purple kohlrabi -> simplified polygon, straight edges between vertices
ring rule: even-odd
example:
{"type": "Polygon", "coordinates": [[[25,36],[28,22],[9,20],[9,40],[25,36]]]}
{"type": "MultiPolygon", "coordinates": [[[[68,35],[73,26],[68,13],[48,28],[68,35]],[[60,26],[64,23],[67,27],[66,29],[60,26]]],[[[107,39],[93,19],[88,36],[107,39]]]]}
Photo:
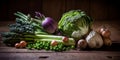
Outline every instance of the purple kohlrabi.
{"type": "Polygon", "coordinates": [[[49,33],[54,33],[57,29],[57,22],[52,19],[53,18],[47,17],[42,21],[42,27],[49,33]]]}

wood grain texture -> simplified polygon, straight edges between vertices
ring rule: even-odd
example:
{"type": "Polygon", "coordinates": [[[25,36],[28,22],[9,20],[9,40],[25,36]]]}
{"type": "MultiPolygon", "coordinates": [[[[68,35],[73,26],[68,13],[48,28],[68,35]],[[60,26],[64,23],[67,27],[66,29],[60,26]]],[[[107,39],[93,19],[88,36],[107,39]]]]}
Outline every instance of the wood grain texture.
{"type": "Polygon", "coordinates": [[[43,0],[42,3],[42,11],[44,15],[49,17],[53,17],[53,19],[56,19],[54,20],[59,21],[61,16],[62,16],[63,11],[64,13],[65,7],[64,9],[65,5],[65,2],[64,4],[65,0],[58,0],[60,1],[56,0],[47,1],[49,0],[43,0]]]}
{"type": "Polygon", "coordinates": [[[107,5],[104,0],[91,0],[90,3],[90,13],[94,20],[107,20],[108,16],[108,10],[107,5]]]}
{"type": "Polygon", "coordinates": [[[101,52],[89,51],[85,52],[87,51],[81,51],[79,52],[53,52],[47,53],[49,52],[42,52],[44,53],[40,52],[35,52],[29,53],[31,52],[26,53],[28,52],[25,52],[21,53],[23,52],[19,53],[18,52],[12,53],[13,52],[9,53],[0,53],[0,59],[5,60],[9,60],[7,59],[12,60],[119,60],[120,58],[120,52],[101,52]]]}
{"type": "Polygon", "coordinates": [[[30,13],[33,17],[34,16],[34,12],[37,11],[41,12],[42,13],[46,15],[44,16],[49,16],[53,18],[57,21],[59,21],[61,16],[62,16],[62,14],[70,10],[76,9],[80,9],[84,11],[95,20],[100,21],[104,20],[111,21],[115,21],[113,20],[118,21],[119,19],[120,10],[119,12],[120,9],[119,6],[120,5],[118,1],[114,0],[116,1],[110,0],[58,0],[60,1],[56,0],[16,0],[18,1],[14,0],[10,0],[12,1],[7,0],[3,0],[5,1],[0,2],[0,11],[1,15],[0,16],[0,21],[4,21],[4,20],[8,21],[10,20],[14,21],[15,20],[15,16],[12,14],[16,12],[16,11],[20,11],[26,14],[30,13]]]}

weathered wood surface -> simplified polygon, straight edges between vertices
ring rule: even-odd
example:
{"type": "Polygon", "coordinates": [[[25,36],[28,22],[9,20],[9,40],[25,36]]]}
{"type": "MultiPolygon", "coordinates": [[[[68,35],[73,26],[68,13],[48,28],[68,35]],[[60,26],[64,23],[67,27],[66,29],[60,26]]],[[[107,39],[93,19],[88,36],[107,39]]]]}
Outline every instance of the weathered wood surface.
{"type": "Polygon", "coordinates": [[[60,19],[60,18],[64,12],[75,9],[80,9],[85,11],[85,12],[96,20],[98,21],[105,20],[110,21],[114,21],[116,20],[117,22],[117,18],[119,20],[120,9],[119,8],[120,5],[119,2],[120,4],[119,0],[58,0],[60,1],[56,0],[4,0],[0,2],[0,21],[4,21],[4,20],[8,21],[12,20],[10,21],[14,21],[16,16],[15,16],[12,14],[18,11],[22,12],[26,14],[30,13],[33,17],[34,16],[34,12],[37,11],[41,12],[42,13],[46,15],[44,16],[49,16],[56,20],[57,21],[61,20],[60,19]]]}
{"type": "Polygon", "coordinates": [[[17,49],[13,47],[0,47],[0,60],[120,60],[120,47],[119,49],[120,44],[115,48],[116,45],[114,43],[111,47],[107,48],[105,48],[97,50],[73,50],[61,52],[48,51],[42,50],[35,50],[21,49],[17,49]],[[111,49],[112,48],[114,49],[111,49]]]}
{"type": "Polygon", "coordinates": [[[119,56],[120,52],[94,52],[90,53],[90,52],[85,53],[87,52],[73,53],[66,53],[58,52],[60,53],[53,52],[55,53],[0,53],[0,59],[3,60],[120,60],[120,54],[119,56]]]}

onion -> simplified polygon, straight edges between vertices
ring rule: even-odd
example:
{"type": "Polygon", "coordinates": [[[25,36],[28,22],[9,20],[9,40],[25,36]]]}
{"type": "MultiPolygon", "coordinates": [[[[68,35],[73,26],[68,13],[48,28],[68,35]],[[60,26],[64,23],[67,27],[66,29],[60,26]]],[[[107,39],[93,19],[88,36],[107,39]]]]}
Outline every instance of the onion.
{"type": "Polygon", "coordinates": [[[15,46],[16,48],[20,48],[20,43],[16,43],[15,46]]]}
{"type": "Polygon", "coordinates": [[[53,40],[51,42],[51,46],[55,46],[59,43],[57,41],[53,40]]]}
{"type": "Polygon", "coordinates": [[[112,40],[109,38],[104,38],[103,41],[105,46],[111,46],[112,44],[112,40]]]}
{"type": "Polygon", "coordinates": [[[87,47],[87,43],[86,40],[82,39],[80,39],[77,44],[77,47],[81,49],[85,49],[87,47]]]}
{"type": "Polygon", "coordinates": [[[68,37],[63,37],[62,40],[65,44],[66,43],[69,41],[68,37]]]}
{"type": "Polygon", "coordinates": [[[104,27],[100,28],[99,32],[101,33],[107,28],[102,28],[104,27]]]}
{"type": "Polygon", "coordinates": [[[27,43],[28,42],[22,41],[20,41],[20,47],[22,48],[26,47],[27,43]]]}
{"type": "Polygon", "coordinates": [[[49,33],[54,33],[55,32],[57,28],[57,24],[52,18],[48,17],[46,17],[45,20],[42,21],[42,27],[49,33]]]}
{"type": "Polygon", "coordinates": [[[109,29],[104,26],[100,28],[99,31],[99,32],[102,36],[103,37],[107,38],[110,37],[111,33],[109,29]]]}
{"type": "Polygon", "coordinates": [[[102,33],[101,33],[103,37],[107,37],[106,38],[110,37],[111,33],[108,29],[104,29],[106,30],[102,31],[102,33]]]}
{"type": "Polygon", "coordinates": [[[103,42],[105,46],[111,46],[112,44],[112,40],[110,39],[111,31],[107,28],[104,26],[103,27],[99,29],[99,31],[101,35],[103,38],[103,42]]]}

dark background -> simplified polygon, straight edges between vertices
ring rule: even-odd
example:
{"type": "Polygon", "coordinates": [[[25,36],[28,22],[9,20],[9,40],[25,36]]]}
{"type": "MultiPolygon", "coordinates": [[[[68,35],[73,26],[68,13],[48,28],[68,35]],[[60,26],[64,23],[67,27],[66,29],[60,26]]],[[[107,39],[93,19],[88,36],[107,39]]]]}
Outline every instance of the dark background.
{"type": "Polygon", "coordinates": [[[9,24],[15,23],[15,20],[16,16],[14,16],[14,13],[18,11],[22,12],[26,14],[28,14],[28,13],[32,15],[33,18],[36,10],[42,13],[46,16],[49,16],[53,18],[57,21],[59,21],[63,13],[64,13],[70,10],[76,9],[80,9],[84,11],[96,21],[93,22],[95,22],[93,26],[93,30],[98,30],[96,29],[103,25],[107,27],[111,31],[111,35],[110,37],[113,43],[111,47],[106,47],[102,49],[88,50],[90,49],[83,51],[79,51],[77,50],[73,51],[69,51],[60,53],[56,52],[50,53],[50,51],[38,50],[29,50],[31,51],[24,49],[18,49],[10,47],[6,47],[3,43],[1,39],[0,40],[0,60],[36,60],[81,60],[79,59],[84,60],[120,60],[120,4],[119,0],[0,0],[0,32],[8,32],[9,30],[9,24]]]}
{"type": "Polygon", "coordinates": [[[41,12],[42,13],[46,16],[49,16],[53,18],[57,21],[59,21],[63,13],[70,10],[76,9],[80,9],[84,11],[95,20],[100,21],[106,20],[107,21],[118,21],[120,20],[119,17],[120,13],[119,4],[120,6],[119,0],[3,0],[3,1],[1,0],[0,5],[0,21],[13,21],[15,20],[15,16],[12,14],[18,11],[22,12],[26,14],[28,14],[28,13],[32,15],[34,18],[34,12],[37,11],[41,12]]]}

